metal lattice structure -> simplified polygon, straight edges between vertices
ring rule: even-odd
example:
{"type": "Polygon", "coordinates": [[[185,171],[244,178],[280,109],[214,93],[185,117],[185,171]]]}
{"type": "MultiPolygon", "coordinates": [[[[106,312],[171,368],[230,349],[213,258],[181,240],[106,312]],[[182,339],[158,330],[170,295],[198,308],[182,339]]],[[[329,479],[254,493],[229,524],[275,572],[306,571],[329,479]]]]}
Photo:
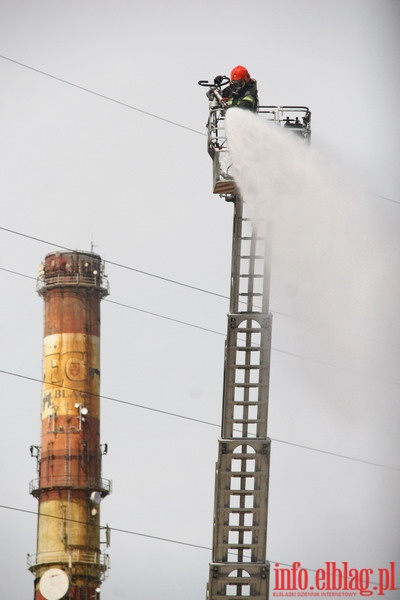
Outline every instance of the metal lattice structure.
{"type": "MultiPolygon", "coordinates": [[[[225,107],[221,87],[229,78],[217,77],[213,83],[200,80],[199,84],[208,88],[209,107],[208,132],[208,151],[213,161],[213,192],[234,203],[234,212],[230,305],[225,353],[222,424],[216,471],[213,546],[206,600],[243,600],[250,597],[254,600],[269,600],[269,564],[266,557],[269,472],[270,468],[270,442],[267,435],[272,316],[269,312],[269,287],[270,275],[268,239],[265,225],[257,217],[257,223],[252,222],[248,208],[237,187],[225,131],[225,107]]],[[[260,117],[286,129],[290,133],[309,141],[311,134],[311,112],[305,106],[260,106],[257,111],[260,117]]]]}
{"type": "Polygon", "coordinates": [[[213,552],[208,588],[208,600],[253,598],[259,600],[264,600],[268,597],[269,579],[269,565],[266,559],[267,516],[270,451],[270,442],[267,437],[267,421],[271,335],[271,317],[268,306],[269,275],[265,249],[265,239],[257,230],[246,213],[246,205],[237,193],[234,197],[234,219],[232,261],[231,301],[228,319],[225,359],[222,426],[216,475],[213,552]]]}

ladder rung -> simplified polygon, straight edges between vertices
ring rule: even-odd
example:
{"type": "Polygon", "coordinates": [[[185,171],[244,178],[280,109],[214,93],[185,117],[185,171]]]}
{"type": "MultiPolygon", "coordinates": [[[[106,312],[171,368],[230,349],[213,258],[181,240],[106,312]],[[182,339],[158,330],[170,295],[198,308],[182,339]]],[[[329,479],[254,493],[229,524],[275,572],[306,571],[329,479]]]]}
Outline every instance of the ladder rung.
{"type": "MultiPolygon", "coordinates": [[[[254,435],[250,434],[246,437],[233,435],[230,437],[226,435],[224,439],[240,444],[240,445],[249,444],[253,442],[259,442],[257,441],[265,442],[265,436],[263,435],[254,435]]],[[[234,458],[240,458],[241,456],[240,454],[236,455],[238,456],[234,455],[234,458]]],[[[234,430],[233,434],[235,434],[237,430],[234,430]]],[[[253,456],[249,458],[254,458],[254,454],[253,456]]]]}
{"type": "Polygon", "coordinates": [[[261,348],[258,346],[232,346],[232,349],[240,351],[261,351],[261,348]]]}
{"type": "Polygon", "coordinates": [[[237,383],[228,383],[228,386],[231,386],[239,388],[243,387],[244,388],[256,388],[264,386],[265,388],[266,384],[267,383],[239,383],[235,382],[237,383]]]}
{"type": "Polygon", "coordinates": [[[228,418],[230,419],[226,419],[227,424],[228,423],[241,424],[255,424],[260,423],[264,421],[263,419],[244,419],[232,418],[228,418]]]}
{"type": "Polygon", "coordinates": [[[243,259],[263,259],[266,257],[263,255],[240,255],[240,258],[243,259]]]}
{"type": "Polygon", "coordinates": [[[230,368],[234,368],[242,370],[254,370],[259,369],[263,367],[263,365],[245,365],[229,364],[228,367],[230,368]]]}
{"type": "Polygon", "coordinates": [[[250,549],[259,547],[261,545],[256,543],[252,544],[251,543],[247,544],[232,543],[226,542],[228,543],[223,543],[223,546],[226,546],[230,548],[231,549],[246,549],[250,550],[250,549]]]}
{"type": "Polygon", "coordinates": [[[229,494],[229,495],[242,496],[256,496],[256,492],[259,490],[222,490],[230,493],[229,494]]]}
{"type": "Polygon", "coordinates": [[[247,508],[243,508],[237,507],[238,508],[229,507],[229,509],[227,509],[229,513],[241,513],[248,514],[258,512],[260,511],[260,507],[247,508]]]}
{"type": "MultiPolygon", "coordinates": [[[[239,460],[248,459],[254,459],[261,456],[260,452],[256,453],[238,453],[230,453],[232,457],[239,460]]],[[[221,474],[230,476],[232,473],[227,467],[225,470],[221,468],[220,470],[221,474]]],[[[228,510],[230,512],[237,512],[239,509],[239,507],[235,508],[236,507],[224,507],[224,510],[228,510]]],[[[249,441],[242,445],[247,445],[251,442],[249,441]]],[[[256,440],[265,442],[268,440],[260,440],[256,440]]],[[[261,470],[258,474],[263,474],[261,470]]],[[[265,457],[265,454],[261,455],[265,457]]],[[[236,442],[236,437],[235,440],[236,442]]]]}
{"type": "Polygon", "coordinates": [[[244,297],[259,297],[263,296],[263,293],[260,293],[251,292],[247,293],[240,293],[239,296],[244,297]]]}
{"type": "Polygon", "coordinates": [[[234,406],[255,406],[262,405],[260,402],[256,401],[234,401],[232,402],[234,406]]]}
{"type": "Polygon", "coordinates": [[[261,278],[265,276],[262,274],[241,274],[240,277],[243,278],[261,278]]]}
{"type": "Polygon", "coordinates": [[[232,526],[233,525],[229,525],[226,527],[230,530],[228,531],[253,531],[258,528],[256,527],[258,526],[245,526],[247,525],[242,526],[238,525],[232,526]]]}

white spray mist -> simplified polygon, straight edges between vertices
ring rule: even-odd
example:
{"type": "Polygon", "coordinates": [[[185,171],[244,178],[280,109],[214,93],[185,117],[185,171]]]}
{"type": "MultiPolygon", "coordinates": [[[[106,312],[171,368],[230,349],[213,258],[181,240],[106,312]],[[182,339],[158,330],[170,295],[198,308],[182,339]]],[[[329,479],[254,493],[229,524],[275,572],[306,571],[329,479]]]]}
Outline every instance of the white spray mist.
{"type": "Polygon", "coordinates": [[[243,198],[248,205],[256,222],[261,218],[266,219],[271,240],[272,306],[305,320],[316,328],[321,351],[327,353],[326,359],[338,361],[351,368],[369,369],[376,361],[384,363],[387,355],[387,344],[399,346],[399,322],[397,305],[400,299],[398,269],[400,261],[400,249],[397,235],[384,233],[368,207],[365,195],[353,185],[322,153],[307,144],[299,137],[257,115],[238,109],[230,109],[226,116],[227,137],[235,171],[235,178],[243,198]]]}

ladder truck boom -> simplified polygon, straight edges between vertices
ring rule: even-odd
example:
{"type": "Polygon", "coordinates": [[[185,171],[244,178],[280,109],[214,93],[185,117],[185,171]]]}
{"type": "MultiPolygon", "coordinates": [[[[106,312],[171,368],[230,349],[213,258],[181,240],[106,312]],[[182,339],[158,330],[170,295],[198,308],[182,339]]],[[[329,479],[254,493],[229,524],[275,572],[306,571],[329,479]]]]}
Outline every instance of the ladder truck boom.
{"type": "MultiPolygon", "coordinates": [[[[230,308],[227,318],[227,334],[225,346],[222,423],[216,468],[212,557],[207,588],[207,600],[239,600],[250,597],[256,600],[269,600],[270,566],[266,558],[268,498],[271,442],[267,436],[272,318],[269,309],[270,270],[268,242],[264,223],[251,221],[248,209],[236,185],[224,126],[226,108],[223,103],[221,86],[228,82],[228,78],[218,77],[212,83],[203,80],[198,83],[208,88],[209,107],[208,132],[208,151],[213,161],[213,192],[232,202],[234,207],[231,273],[230,308]]],[[[310,110],[305,106],[260,106],[257,113],[307,140],[310,138],[310,110]]]]}

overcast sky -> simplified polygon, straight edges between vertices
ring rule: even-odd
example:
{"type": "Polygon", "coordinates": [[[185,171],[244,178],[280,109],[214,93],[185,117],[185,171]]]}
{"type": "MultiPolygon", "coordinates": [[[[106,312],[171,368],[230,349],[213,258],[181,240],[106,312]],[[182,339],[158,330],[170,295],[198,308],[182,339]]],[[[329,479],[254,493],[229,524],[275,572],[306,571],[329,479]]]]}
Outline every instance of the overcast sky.
{"type": "MultiPolygon", "coordinates": [[[[102,417],[102,441],[110,446],[103,464],[103,476],[113,480],[113,494],[102,503],[102,524],[142,534],[111,532],[111,571],[101,590],[104,600],[204,599],[211,551],[215,466],[221,411],[224,337],[229,300],[139,273],[135,269],[219,294],[229,296],[232,206],[211,193],[212,163],[206,151],[207,98],[196,81],[228,73],[235,64],[244,64],[258,81],[261,104],[308,105],[312,112],[313,144],[335,170],[362,192],[356,196],[358,220],[350,222],[356,238],[366,230],[392,247],[390,266],[374,262],[375,271],[398,275],[400,218],[399,109],[400,3],[396,0],[248,0],[193,1],[75,0],[0,0],[0,133],[1,247],[0,278],[2,426],[1,447],[1,506],[36,512],[38,502],[29,495],[29,481],[36,478],[35,461],[29,456],[29,446],[40,441],[41,372],[43,305],[35,290],[36,270],[46,254],[59,246],[97,252],[112,264],[106,264],[112,294],[102,303],[102,417]],[[210,422],[203,424],[122,404],[116,399],[210,422]],[[142,536],[155,536],[205,547],[195,548],[142,536]],[[146,311],[188,323],[183,324],[139,311],[146,311]]],[[[392,322],[396,285],[386,287],[378,276],[381,302],[374,307],[382,325],[376,332],[367,327],[363,345],[380,358],[373,362],[349,361],[315,341],[319,324],[294,312],[288,285],[291,269],[272,280],[273,328],[269,434],[273,441],[270,489],[268,559],[282,563],[296,562],[315,570],[328,561],[347,561],[354,567],[379,569],[399,559],[399,352],[398,321],[392,322]]],[[[33,597],[33,578],[26,568],[26,554],[36,549],[36,515],[1,507],[0,596],[12,598],[33,597]]]]}

